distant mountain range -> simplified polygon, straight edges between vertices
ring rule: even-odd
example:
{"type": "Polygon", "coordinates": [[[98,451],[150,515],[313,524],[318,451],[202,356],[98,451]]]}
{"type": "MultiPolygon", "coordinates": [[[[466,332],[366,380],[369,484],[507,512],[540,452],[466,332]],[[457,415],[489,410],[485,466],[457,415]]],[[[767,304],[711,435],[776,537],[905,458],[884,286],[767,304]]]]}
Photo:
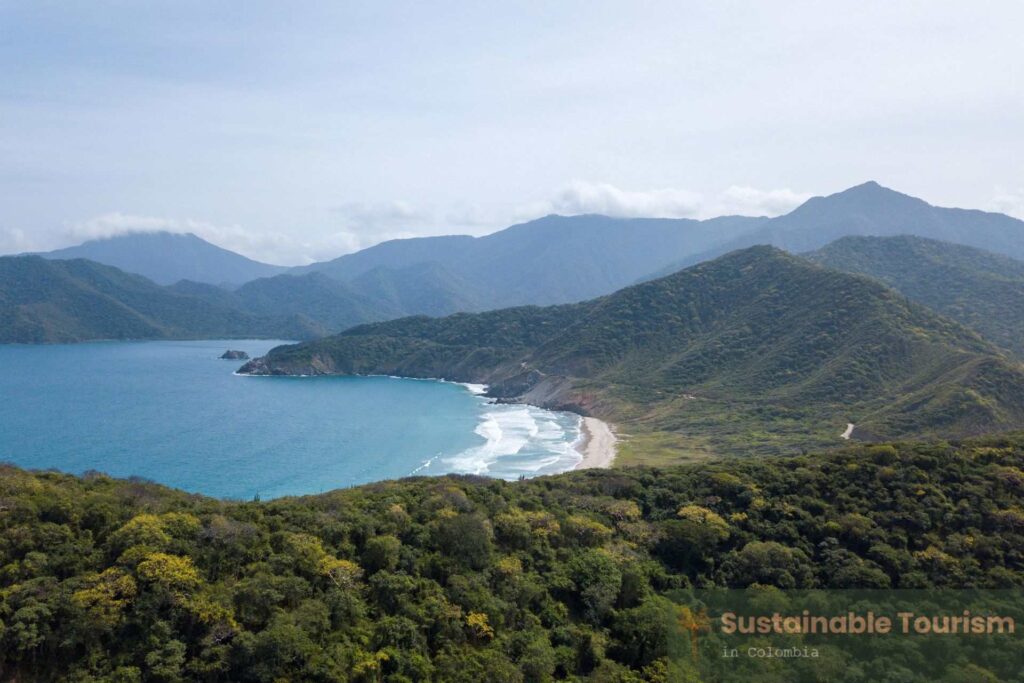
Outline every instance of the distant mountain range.
{"type": "Polygon", "coordinates": [[[428,263],[435,264],[448,277],[457,278],[470,287],[476,310],[527,304],[545,305],[578,301],[606,294],[635,282],[638,278],[685,255],[700,253],[747,233],[766,222],[765,218],[725,217],[702,221],[683,219],[622,219],[595,215],[571,216],[549,216],[478,238],[463,236],[430,237],[391,241],[330,261],[303,267],[299,272],[319,272],[346,282],[380,266],[399,270],[428,263]]]}
{"type": "Polygon", "coordinates": [[[933,206],[922,200],[888,189],[874,182],[868,182],[835,194],[812,198],[788,214],[768,220],[754,229],[705,251],[690,254],[659,270],[652,271],[650,278],[664,276],[684,267],[716,257],[733,250],[760,244],[769,244],[794,253],[814,250],[845,236],[881,236],[912,235],[971,246],[1019,259],[1024,259],[1024,222],[1003,214],[933,206]]]}
{"type": "MultiPolygon", "coordinates": [[[[834,237],[852,233],[913,233],[986,245],[1005,254],[1024,253],[1024,222],[998,214],[938,208],[870,182],[837,194],[814,198],[784,217],[774,218],[727,217],[703,221],[680,219],[617,219],[600,216],[546,217],[481,237],[448,236],[389,241],[334,260],[291,269],[259,263],[210,244],[193,235],[135,234],[95,241],[44,255],[55,260],[79,253],[170,286],[170,293],[189,296],[253,322],[252,333],[261,337],[264,324],[290,320],[291,337],[305,339],[338,332],[350,326],[420,314],[438,316],[528,304],[543,305],[569,303],[605,295],[632,283],[670,274],[694,262],[715,256],[731,246],[745,246],[756,241],[774,243],[795,251],[821,247],[834,237]]],[[[1003,347],[1021,353],[1016,291],[1010,284],[982,283],[972,271],[969,285],[944,275],[941,286],[929,286],[936,263],[905,247],[887,254],[858,257],[833,251],[812,257],[833,267],[875,276],[908,296],[975,328],[1003,347]],[[917,286],[906,278],[916,271],[917,286]],[[986,300],[976,303],[971,292],[986,300]]],[[[978,258],[963,251],[947,257],[965,261],[956,267],[963,278],[978,258]]],[[[37,311],[42,329],[59,330],[59,323],[43,323],[44,313],[37,311]]],[[[92,334],[117,337],[121,332],[95,329],[92,334]]],[[[63,335],[68,339],[88,338],[77,333],[63,335]]],[[[207,328],[198,325],[192,337],[207,328]]]]}
{"type": "Polygon", "coordinates": [[[143,277],[84,259],[49,260],[36,256],[0,257],[0,343],[49,343],[109,339],[196,338],[252,336],[287,339],[310,338],[323,333],[323,328],[300,316],[273,314],[262,316],[243,310],[234,303],[229,293],[211,288],[224,294],[223,298],[162,287],[143,277]]]}
{"type": "Polygon", "coordinates": [[[258,278],[268,277],[285,272],[288,268],[258,262],[212,244],[192,234],[178,234],[166,232],[150,233],[131,233],[108,238],[88,241],[80,245],[39,254],[50,259],[74,259],[81,258],[116,267],[124,271],[141,275],[158,284],[170,284],[185,280],[221,285],[239,285],[258,278]]]}
{"type": "Polygon", "coordinates": [[[911,299],[976,330],[988,339],[1024,359],[1024,262],[975,248],[917,237],[904,235],[893,237],[845,237],[803,256],[829,268],[868,275],[877,279],[911,299]]]}
{"type": "Polygon", "coordinates": [[[859,437],[961,436],[1024,426],[1024,368],[973,332],[907,299],[872,279],[825,269],[766,245],[739,251],[672,275],[583,303],[546,307],[524,307],[439,318],[416,317],[357,327],[323,340],[279,348],[242,369],[253,374],[389,374],[488,383],[495,397],[604,416],[624,426],[633,435],[626,445],[655,441],[691,451],[776,452],[837,441],[847,422],[856,423],[859,437]]]}
{"type": "Polygon", "coordinates": [[[525,304],[547,305],[580,301],[607,294],[633,283],[660,277],[732,250],[758,244],[771,244],[795,253],[816,249],[843,236],[911,234],[973,246],[1020,259],[1024,257],[1024,222],[999,214],[937,207],[870,182],[830,196],[812,198],[787,215],[776,218],[726,217],[702,221],[683,219],[622,219],[593,215],[567,217],[550,216],[511,227],[483,237],[447,236],[392,240],[333,260],[290,269],[259,263],[217,247],[193,235],[135,234],[95,241],[45,254],[49,258],[82,257],[139,274],[163,285],[182,280],[235,288],[254,280],[291,275],[257,287],[261,291],[275,290],[273,296],[262,295],[256,298],[281,313],[304,315],[337,332],[344,325],[412,314],[443,315],[459,311],[480,311],[525,304]],[[301,279],[316,272],[345,286],[301,279]]]}

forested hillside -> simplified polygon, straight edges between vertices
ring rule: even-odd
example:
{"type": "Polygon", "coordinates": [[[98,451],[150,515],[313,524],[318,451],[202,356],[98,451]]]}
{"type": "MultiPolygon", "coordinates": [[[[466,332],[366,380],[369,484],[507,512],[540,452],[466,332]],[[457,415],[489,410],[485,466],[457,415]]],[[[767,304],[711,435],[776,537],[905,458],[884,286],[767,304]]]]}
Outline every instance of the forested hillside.
{"type": "Polygon", "coordinates": [[[1024,358],[1024,262],[966,246],[905,235],[893,237],[845,237],[804,256],[824,266],[874,277],[908,297],[974,329],[993,342],[1011,351],[1019,358],[1024,358]]]}
{"type": "MultiPolygon", "coordinates": [[[[1024,438],[1019,436],[954,444],[864,446],[794,458],[737,459],[666,469],[591,470],[513,483],[465,477],[424,478],[387,482],[315,496],[266,502],[223,502],[140,482],[0,468],[0,679],[43,681],[438,681],[475,683],[562,680],[674,682],[693,675],[694,665],[680,630],[690,586],[809,588],[1019,588],[1024,586],[1024,515],[1019,508],[1024,482],[1024,438]]],[[[906,641],[881,664],[858,660],[852,680],[881,680],[895,669],[914,681],[958,664],[960,637],[927,659],[906,641]]],[[[1016,659],[1004,651],[972,680],[1006,680],[1016,659]]],[[[792,669],[768,669],[759,680],[785,681],[792,669]]]]}
{"type": "Polygon", "coordinates": [[[412,318],[354,328],[340,335],[297,346],[280,347],[242,369],[253,374],[389,374],[489,383],[492,395],[609,418],[631,432],[633,446],[652,439],[675,446],[678,455],[690,452],[790,452],[795,448],[835,443],[848,422],[855,423],[860,437],[961,436],[1024,426],[1024,369],[969,330],[918,305],[873,280],[825,269],[770,247],[754,247],[590,302],[543,308],[525,307],[438,319],[412,318]]]}
{"type": "Polygon", "coordinates": [[[103,339],[205,338],[252,336],[276,338],[308,338],[315,335],[316,326],[301,317],[274,314],[258,315],[247,312],[220,298],[207,296],[205,288],[197,287],[190,291],[162,287],[140,276],[86,260],[47,260],[37,256],[0,258],[0,343],[51,343],[103,339]]]}
{"type": "Polygon", "coordinates": [[[311,339],[338,332],[358,324],[401,317],[414,310],[441,314],[475,306],[440,269],[416,266],[396,272],[381,267],[347,284],[315,272],[302,276],[282,275],[257,279],[232,290],[205,283],[183,280],[169,286],[160,286],[143,277],[87,260],[46,260],[34,257],[0,257],[0,343],[53,343],[108,339],[201,338],[242,336],[311,339]]]}

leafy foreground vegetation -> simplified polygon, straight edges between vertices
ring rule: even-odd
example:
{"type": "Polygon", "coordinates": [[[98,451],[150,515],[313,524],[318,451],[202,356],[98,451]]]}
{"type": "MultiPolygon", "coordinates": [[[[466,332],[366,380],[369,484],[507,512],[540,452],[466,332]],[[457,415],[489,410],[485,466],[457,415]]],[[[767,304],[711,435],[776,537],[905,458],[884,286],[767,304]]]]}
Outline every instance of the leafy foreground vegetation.
{"type": "Polygon", "coordinates": [[[685,587],[875,588],[972,587],[1010,588],[1024,586],[1024,435],[959,443],[860,446],[816,456],[718,461],[699,466],[577,472],[516,483],[459,477],[406,479],[302,498],[247,503],[218,501],[142,482],[1,469],[0,477],[0,679],[95,681],[540,681],[553,680],[642,681],[684,680],[694,672],[685,647],[670,655],[683,607],[672,600],[685,587]]]}
{"type": "Polygon", "coordinates": [[[1024,427],[1024,367],[972,331],[917,304],[872,279],[823,268],[771,247],[753,247],[598,299],[570,305],[508,309],[436,319],[418,317],[360,326],[321,340],[277,348],[241,369],[254,374],[379,374],[443,378],[488,384],[493,396],[610,419],[627,432],[662,441],[688,439],[687,453],[788,453],[837,444],[848,422],[856,424],[855,438],[894,439],[960,438],[1024,427]]]}

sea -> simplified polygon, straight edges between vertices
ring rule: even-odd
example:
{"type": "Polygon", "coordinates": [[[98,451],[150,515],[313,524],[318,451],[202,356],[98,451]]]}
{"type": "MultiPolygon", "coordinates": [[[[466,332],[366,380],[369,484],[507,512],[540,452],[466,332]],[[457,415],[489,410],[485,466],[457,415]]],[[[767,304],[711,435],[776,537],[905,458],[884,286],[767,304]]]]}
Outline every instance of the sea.
{"type": "Polygon", "coordinates": [[[117,477],[139,477],[199,494],[242,500],[317,493],[375,481],[416,475],[473,474],[510,480],[570,470],[582,459],[575,447],[580,437],[580,419],[576,415],[521,405],[496,404],[483,396],[484,386],[386,377],[249,377],[235,374],[241,363],[218,358],[227,349],[241,350],[256,358],[284,340],[207,340],[191,341],[100,342],[65,345],[0,345],[0,461],[32,469],[51,469],[78,474],[96,470],[117,477]]]}

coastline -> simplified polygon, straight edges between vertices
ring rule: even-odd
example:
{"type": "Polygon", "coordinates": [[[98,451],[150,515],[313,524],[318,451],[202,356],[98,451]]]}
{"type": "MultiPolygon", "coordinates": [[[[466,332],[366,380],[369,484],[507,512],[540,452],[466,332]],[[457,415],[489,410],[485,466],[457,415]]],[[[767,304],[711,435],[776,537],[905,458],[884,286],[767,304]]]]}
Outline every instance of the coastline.
{"type": "MultiPolygon", "coordinates": [[[[580,416],[580,436],[571,448],[581,455],[581,460],[568,470],[560,470],[560,472],[594,468],[611,469],[615,458],[617,439],[608,423],[596,418],[580,416]]],[[[434,377],[415,377],[386,374],[359,374],[347,375],[354,377],[378,377],[394,379],[436,382],[460,386],[472,394],[490,401],[495,400],[487,396],[488,385],[481,383],[463,382],[434,377]]],[[[519,405],[546,410],[551,410],[528,402],[514,402],[503,405],[519,405]]],[[[255,375],[234,371],[235,376],[273,376],[271,375],[255,375]]],[[[294,377],[310,377],[315,375],[290,375],[294,377]]],[[[416,471],[423,469],[423,464],[416,471]]]]}
{"type": "Polygon", "coordinates": [[[617,440],[610,426],[604,421],[591,417],[582,417],[581,422],[581,440],[576,449],[582,456],[582,460],[573,469],[606,468],[611,468],[616,455],[616,444],[617,440]]]}

